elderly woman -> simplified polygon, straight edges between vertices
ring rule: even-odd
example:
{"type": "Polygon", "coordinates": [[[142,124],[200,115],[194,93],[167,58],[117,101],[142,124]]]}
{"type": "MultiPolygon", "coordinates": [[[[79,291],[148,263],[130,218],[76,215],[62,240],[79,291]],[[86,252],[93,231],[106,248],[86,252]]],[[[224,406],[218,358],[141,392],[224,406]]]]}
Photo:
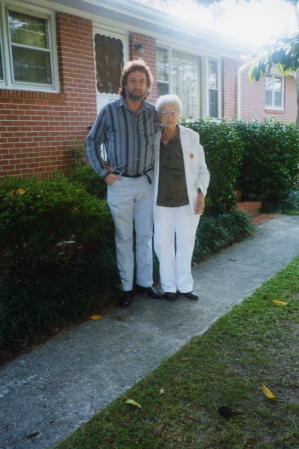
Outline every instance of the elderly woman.
{"type": "Polygon", "coordinates": [[[204,200],[209,182],[209,173],[205,161],[204,151],[199,142],[199,135],[192,130],[178,124],[182,108],[181,100],[175,95],[163,95],[158,98],[156,106],[159,113],[163,131],[158,132],[155,142],[154,212],[154,224],[155,230],[154,237],[155,251],[159,260],[161,285],[165,293],[165,298],[170,301],[175,301],[178,292],[191,300],[197,300],[198,296],[193,293],[193,280],[191,270],[191,264],[196,232],[200,217],[204,210],[204,200]]]}

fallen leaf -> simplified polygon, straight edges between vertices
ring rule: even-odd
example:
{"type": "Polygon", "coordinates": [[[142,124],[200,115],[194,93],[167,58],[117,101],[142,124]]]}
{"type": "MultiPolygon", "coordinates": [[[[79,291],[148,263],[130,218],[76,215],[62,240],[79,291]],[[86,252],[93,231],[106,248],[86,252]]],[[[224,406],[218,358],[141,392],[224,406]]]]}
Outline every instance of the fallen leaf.
{"type": "Polygon", "coordinates": [[[35,437],[40,434],[38,433],[40,432],[36,432],[32,433],[24,436],[29,439],[30,439],[35,437]]]}
{"type": "Polygon", "coordinates": [[[101,315],[93,315],[89,317],[91,320],[99,320],[105,317],[101,315]]]}
{"type": "Polygon", "coordinates": [[[272,399],[276,397],[276,396],[269,388],[262,384],[262,389],[263,393],[268,399],[272,399]]]}
{"type": "Polygon", "coordinates": [[[17,190],[16,188],[16,193],[20,195],[22,195],[26,193],[26,190],[22,188],[18,188],[17,190]]]}
{"type": "Polygon", "coordinates": [[[127,404],[133,405],[137,407],[142,408],[140,404],[134,400],[132,399],[128,399],[124,402],[127,404]]]}
{"type": "Polygon", "coordinates": [[[288,303],[283,301],[277,300],[273,299],[275,300],[272,300],[272,303],[279,305],[280,305],[284,306],[288,304],[288,303]]]}

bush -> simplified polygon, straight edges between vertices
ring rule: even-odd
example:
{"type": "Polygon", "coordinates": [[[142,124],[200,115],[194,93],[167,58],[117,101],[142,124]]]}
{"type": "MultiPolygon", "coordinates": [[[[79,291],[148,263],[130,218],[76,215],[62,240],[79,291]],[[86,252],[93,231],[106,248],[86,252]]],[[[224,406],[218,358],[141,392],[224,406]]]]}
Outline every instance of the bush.
{"type": "Polygon", "coordinates": [[[197,262],[210,254],[230,245],[253,233],[254,228],[248,215],[240,211],[235,210],[222,215],[214,216],[202,215],[197,232],[193,257],[193,261],[197,262]]]}
{"type": "Polygon", "coordinates": [[[100,199],[106,199],[107,193],[107,186],[103,180],[97,175],[91,166],[85,166],[78,167],[71,171],[68,176],[71,182],[77,183],[84,187],[87,192],[95,196],[100,199]]]}
{"type": "Polygon", "coordinates": [[[238,184],[242,191],[242,200],[259,200],[263,202],[264,209],[275,209],[289,194],[294,189],[299,172],[299,135],[298,131],[293,124],[284,124],[274,120],[270,120],[263,122],[249,122],[237,121],[231,122],[231,126],[239,133],[245,145],[243,159],[238,184]]]}
{"type": "Polygon", "coordinates": [[[233,210],[236,204],[236,197],[234,191],[239,174],[239,169],[242,157],[243,149],[243,143],[238,133],[230,126],[224,122],[215,122],[208,120],[200,120],[182,123],[200,134],[200,141],[204,148],[208,168],[211,176],[210,183],[206,200],[206,213],[209,215],[216,215],[225,213],[233,210]]]}
{"type": "Polygon", "coordinates": [[[6,178],[0,186],[0,237],[2,245],[1,256],[4,271],[20,279],[35,275],[42,270],[54,264],[64,264],[74,257],[79,257],[80,253],[90,249],[96,241],[100,242],[102,248],[106,247],[112,240],[113,229],[109,211],[105,201],[101,201],[90,195],[80,185],[71,183],[63,175],[50,180],[6,178]]]}

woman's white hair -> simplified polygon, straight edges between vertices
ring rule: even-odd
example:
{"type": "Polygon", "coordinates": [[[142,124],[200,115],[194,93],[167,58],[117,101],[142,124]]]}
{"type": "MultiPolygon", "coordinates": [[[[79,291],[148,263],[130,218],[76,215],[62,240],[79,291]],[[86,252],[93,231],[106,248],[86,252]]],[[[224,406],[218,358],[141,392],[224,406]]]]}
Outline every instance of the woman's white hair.
{"type": "Polygon", "coordinates": [[[156,102],[156,108],[159,113],[160,113],[163,108],[167,105],[176,105],[178,108],[181,115],[182,109],[182,103],[180,99],[177,95],[167,94],[159,97],[158,98],[156,102]]]}

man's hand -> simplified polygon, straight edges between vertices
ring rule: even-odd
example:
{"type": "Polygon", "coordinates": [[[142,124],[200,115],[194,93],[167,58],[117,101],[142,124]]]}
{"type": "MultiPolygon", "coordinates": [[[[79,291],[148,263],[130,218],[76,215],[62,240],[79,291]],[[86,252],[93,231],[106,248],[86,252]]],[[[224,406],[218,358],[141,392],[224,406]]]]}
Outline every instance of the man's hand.
{"type": "Polygon", "coordinates": [[[195,214],[203,214],[205,206],[205,202],[203,193],[198,193],[195,208],[195,214]]]}
{"type": "Polygon", "coordinates": [[[112,184],[116,181],[118,181],[122,178],[121,177],[112,173],[108,174],[104,179],[104,180],[107,185],[111,185],[112,184]]]}

